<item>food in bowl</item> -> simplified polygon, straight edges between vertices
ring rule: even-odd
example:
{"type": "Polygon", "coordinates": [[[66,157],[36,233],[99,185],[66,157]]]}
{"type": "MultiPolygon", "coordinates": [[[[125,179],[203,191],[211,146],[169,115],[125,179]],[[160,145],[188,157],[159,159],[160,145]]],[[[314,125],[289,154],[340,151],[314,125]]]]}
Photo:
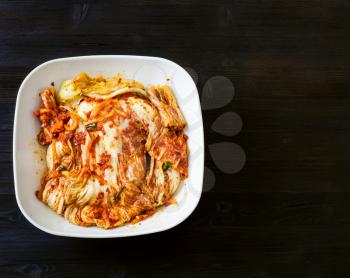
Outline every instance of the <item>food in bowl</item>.
{"type": "Polygon", "coordinates": [[[169,86],[165,85],[144,87],[139,81],[125,79],[121,74],[107,78],[101,76],[91,77],[84,72],[77,76],[62,83],[61,88],[57,93],[52,85],[40,93],[40,108],[33,112],[41,122],[41,129],[37,137],[38,142],[46,148],[46,159],[47,169],[42,179],[40,187],[36,194],[37,198],[71,223],[83,226],[96,226],[107,229],[117,227],[130,222],[135,223],[153,214],[161,206],[175,203],[173,196],[183,180],[188,177],[188,154],[187,137],[184,131],[186,121],[169,86]]]}

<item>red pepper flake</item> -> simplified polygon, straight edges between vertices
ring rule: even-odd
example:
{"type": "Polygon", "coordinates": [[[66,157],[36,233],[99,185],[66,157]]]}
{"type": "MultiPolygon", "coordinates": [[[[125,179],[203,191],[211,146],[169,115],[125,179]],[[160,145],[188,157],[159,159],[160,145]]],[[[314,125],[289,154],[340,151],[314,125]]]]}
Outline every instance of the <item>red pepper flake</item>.
{"type": "Polygon", "coordinates": [[[106,135],[106,133],[104,129],[103,124],[104,123],[100,122],[97,124],[97,128],[100,132],[101,130],[103,134],[106,135]]]}
{"type": "Polygon", "coordinates": [[[82,144],[86,144],[85,143],[86,132],[84,131],[80,131],[82,132],[76,132],[73,139],[73,144],[77,146],[82,144]]]}
{"type": "Polygon", "coordinates": [[[105,152],[103,153],[102,153],[100,157],[100,161],[98,162],[98,166],[99,165],[101,169],[105,169],[109,167],[108,162],[110,161],[111,155],[105,152]]]}
{"type": "Polygon", "coordinates": [[[73,133],[69,131],[64,131],[66,132],[61,132],[58,137],[58,140],[62,142],[66,142],[72,138],[73,137],[73,133]]]}

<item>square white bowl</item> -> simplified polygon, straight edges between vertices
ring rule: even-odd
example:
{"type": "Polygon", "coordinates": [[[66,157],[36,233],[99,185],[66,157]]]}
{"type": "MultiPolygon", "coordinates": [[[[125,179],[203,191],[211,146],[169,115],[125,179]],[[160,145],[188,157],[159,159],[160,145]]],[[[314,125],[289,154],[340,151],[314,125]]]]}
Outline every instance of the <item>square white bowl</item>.
{"type": "Polygon", "coordinates": [[[202,191],[204,164],[204,141],[202,115],[197,88],[189,74],[181,67],[173,62],[162,58],[137,56],[109,55],[101,56],[86,56],[57,59],[49,61],[38,66],[25,78],[20,87],[17,98],[15,114],[13,140],[13,163],[16,199],[19,207],[24,216],[36,227],[48,233],[61,236],[92,238],[104,238],[133,236],[158,232],[172,228],[182,222],[191,214],[198,204],[202,191]],[[54,82],[57,90],[63,80],[72,78],[81,72],[85,72],[93,76],[99,74],[110,76],[120,73],[124,74],[127,78],[135,79],[142,82],[146,86],[153,84],[169,84],[173,90],[182,111],[188,123],[185,132],[188,136],[188,144],[190,152],[189,160],[188,179],[183,182],[175,195],[178,204],[161,208],[156,214],[136,224],[128,224],[118,228],[107,230],[95,227],[83,227],[71,224],[37,199],[34,192],[39,188],[40,179],[45,168],[44,149],[40,147],[36,141],[36,136],[40,129],[39,121],[33,115],[33,111],[38,108],[40,103],[39,92],[54,82]]]}

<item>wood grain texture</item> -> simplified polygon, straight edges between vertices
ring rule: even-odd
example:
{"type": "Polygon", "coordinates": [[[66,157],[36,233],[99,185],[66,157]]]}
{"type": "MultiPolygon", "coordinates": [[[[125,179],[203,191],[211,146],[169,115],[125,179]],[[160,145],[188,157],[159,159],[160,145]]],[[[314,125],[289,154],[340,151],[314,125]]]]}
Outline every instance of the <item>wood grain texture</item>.
{"type": "Polygon", "coordinates": [[[350,92],[350,1],[313,0],[287,1],[246,0],[236,1],[130,0],[125,1],[55,1],[45,4],[41,1],[0,1],[0,277],[242,277],[349,277],[350,239],[350,92]],[[215,164],[206,148],[206,164],[215,174],[216,185],[208,192],[204,193],[197,209],[184,223],[168,231],[142,237],[100,240],[76,239],[52,236],[38,230],[26,221],[17,207],[14,195],[12,167],[12,135],[14,110],[18,87],[30,70],[48,59],[95,54],[127,54],[159,56],[173,60],[183,66],[192,68],[198,74],[198,88],[200,95],[207,80],[214,76],[226,76],[235,86],[235,98],[223,108],[203,111],[206,145],[221,142],[234,142],[242,146],[247,156],[246,166],[236,175],[223,174],[215,164]],[[224,112],[233,111],[241,115],[243,126],[242,132],[233,137],[219,135],[211,129],[212,122],[224,112]]]}

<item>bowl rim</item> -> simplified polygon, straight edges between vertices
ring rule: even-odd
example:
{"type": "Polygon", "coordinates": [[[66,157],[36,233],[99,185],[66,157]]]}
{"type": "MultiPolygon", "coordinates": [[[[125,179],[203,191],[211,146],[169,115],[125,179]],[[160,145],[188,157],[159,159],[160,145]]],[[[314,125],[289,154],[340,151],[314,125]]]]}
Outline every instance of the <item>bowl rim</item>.
{"type": "Polygon", "coordinates": [[[76,56],[52,59],[40,64],[30,71],[24,79],[19,87],[16,99],[13,132],[13,146],[12,144],[13,152],[13,164],[14,184],[16,200],[18,206],[21,212],[31,224],[40,230],[53,235],[65,237],[80,238],[117,238],[138,236],[162,232],[170,229],[180,224],[190,216],[197,207],[202,195],[203,189],[204,170],[205,152],[204,127],[200,100],[197,87],[192,78],[186,70],[175,62],[165,58],[152,56],[128,55],[88,55],[84,56],[76,56]],[[22,96],[25,85],[35,73],[45,66],[58,62],[66,61],[90,59],[95,59],[98,58],[120,58],[141,59],[162,61],[173,65],[174,67],[178,67],[184,70],[185,74],[189,77],[193,83],[196,90],[200,108],[198,114],[201,121],[202,135],[202,145],[203,159],[199,171],[199,181],[201,182],[201,186],[198,198],[196,198],[194,204],[186,213],[184,217],[179,219],[164,227],[160,227],[148,232],[138,231],[125,235],[117,234],[119,233],[103,234],[85,234],[77,232],[70,232],[68,231],[62,232],[51,229],[44,226],[35,221],[27,212],[23,206],[19,196],[19,191],[17,177],[18,174],[17,169],[17,152],[16,148],[17,144],[17,127],[19,108],[18,104],[22,96]]]}

